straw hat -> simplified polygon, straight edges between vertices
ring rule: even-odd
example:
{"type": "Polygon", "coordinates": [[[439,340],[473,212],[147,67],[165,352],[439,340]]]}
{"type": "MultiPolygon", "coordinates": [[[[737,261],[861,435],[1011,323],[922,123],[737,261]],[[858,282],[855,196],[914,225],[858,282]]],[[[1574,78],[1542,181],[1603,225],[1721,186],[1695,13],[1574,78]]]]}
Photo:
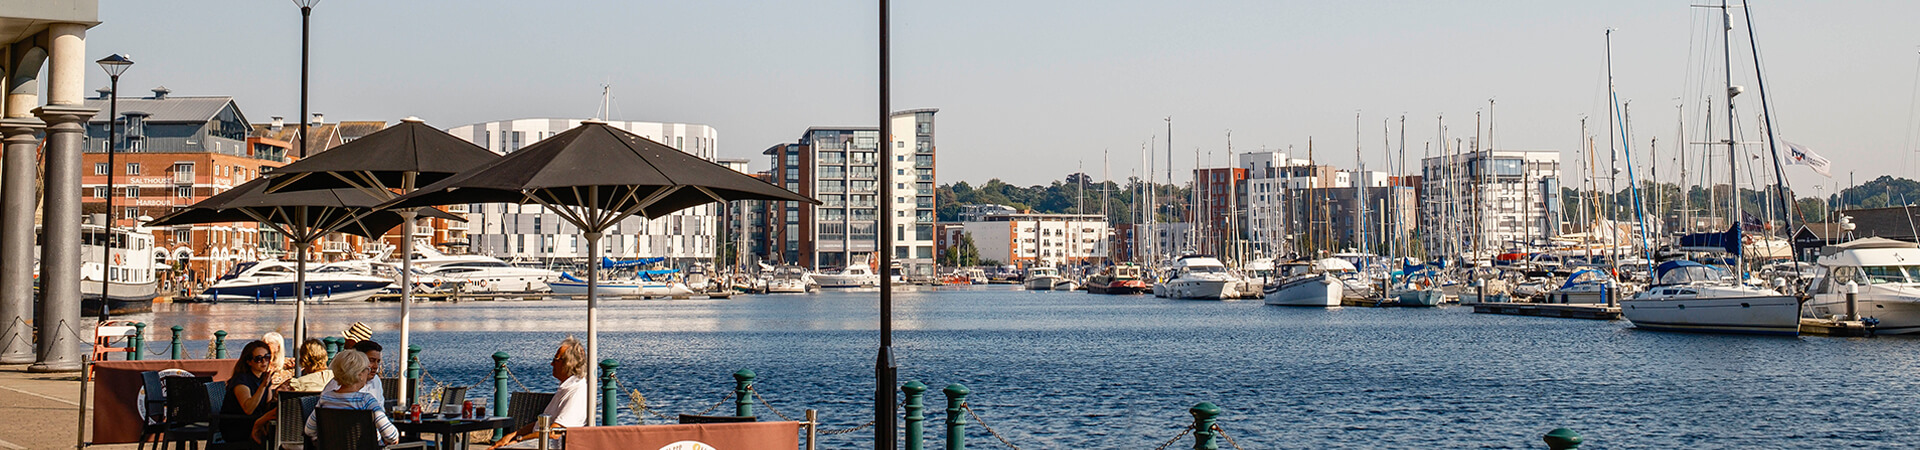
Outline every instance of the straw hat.
{"type": "Polygon", "coordinates": [[[343,335],[346,339],[354,341],[363,341],[371,339],[371,328],[361,322],[354,322],[348,329],[343,332],[343,335]]]}

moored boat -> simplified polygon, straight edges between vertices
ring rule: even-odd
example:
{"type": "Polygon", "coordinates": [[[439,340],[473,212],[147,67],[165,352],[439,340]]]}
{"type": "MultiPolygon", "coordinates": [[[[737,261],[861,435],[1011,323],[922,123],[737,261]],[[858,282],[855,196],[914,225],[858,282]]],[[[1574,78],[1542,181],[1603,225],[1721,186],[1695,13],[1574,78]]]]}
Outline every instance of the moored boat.
{"type": "Polygon", "coordinates": [[[1107,267],[1087,280],[1086,287],[1089,293],[1112,295],[1135,295],[1151,290],[1148,284],[1142,277],[1142,269],[1138,265],[1131,263],[1123,263],[1107,267]]]}
{"type": "Polygon", "coordinates": [[[1798,335],[1801,302],[1798,297],[1786,295],[1772,289],[1738,282],[1723,270],[1690,261],[1666,261],[1655,268],[1656,284],[1639,294],[1621,301],[1621,314],[1636,327],[1654,330],[1748,334],[1798,335]]]}

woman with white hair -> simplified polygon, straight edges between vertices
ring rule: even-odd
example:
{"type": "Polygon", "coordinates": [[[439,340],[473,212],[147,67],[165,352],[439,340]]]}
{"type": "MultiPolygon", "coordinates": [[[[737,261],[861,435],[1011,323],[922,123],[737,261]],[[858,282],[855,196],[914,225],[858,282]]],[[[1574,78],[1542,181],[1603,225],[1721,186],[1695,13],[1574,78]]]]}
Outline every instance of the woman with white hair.
{"type": "MultiPolygon", "coordinates": [[[[399,434],[384,411],[380,398],[359,390],[377,374],[364,353],[354,350],[347,350],[336,355],[331,365],[334,379],[340,386],[336,389],[321,392],[315,410],[322,408],[372,411],[380,440],[385,445],[398,444],[399,434]]],[[[320,439],[316,413],[308,417],[304,429],[305,435],[313,439],[320,439]]]]}
{"type": "MultiPolygon", "coordinates": [[[[561,342],[551,363],[553,377],[562,382],[542,414],[551,417],[554,428],[578,427],[585,426],[590,417],[588,406],[590,384],[585,380],[588,361],[585,352],[584,343],[569,335],[561,342]]],[[[498,448],[536,437],[535,424],[531,423],[505,435],[491,446],[489,450],[498,448]]]]}

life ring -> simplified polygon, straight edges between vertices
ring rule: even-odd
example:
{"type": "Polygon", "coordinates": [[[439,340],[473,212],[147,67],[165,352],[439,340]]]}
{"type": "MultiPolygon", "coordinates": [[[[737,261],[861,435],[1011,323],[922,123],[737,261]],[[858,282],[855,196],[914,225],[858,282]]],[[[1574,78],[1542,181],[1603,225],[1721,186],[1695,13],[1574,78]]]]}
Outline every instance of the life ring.
{"type": "Polygon", "coordinates": [[[113,264],[118,265],[125,265],[124,259],[124,255],[120,254],[115,254],[113,257],[113,264]]]}

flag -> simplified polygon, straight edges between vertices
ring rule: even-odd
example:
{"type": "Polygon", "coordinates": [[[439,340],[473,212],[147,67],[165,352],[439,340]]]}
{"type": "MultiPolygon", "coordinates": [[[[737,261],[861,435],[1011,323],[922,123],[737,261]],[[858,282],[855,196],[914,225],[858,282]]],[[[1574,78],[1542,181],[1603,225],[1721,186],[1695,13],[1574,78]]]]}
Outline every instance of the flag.
{"type": "Polygon", "coordinates": [[[1806,165],[1816,172],[1824,176],[1831,177],[1831,164],[1829,160],[1816,154],[1807,147],[1788,141],[1781,141],[1788,146],[1789,154],[1789,164],[1806,165]]]}

